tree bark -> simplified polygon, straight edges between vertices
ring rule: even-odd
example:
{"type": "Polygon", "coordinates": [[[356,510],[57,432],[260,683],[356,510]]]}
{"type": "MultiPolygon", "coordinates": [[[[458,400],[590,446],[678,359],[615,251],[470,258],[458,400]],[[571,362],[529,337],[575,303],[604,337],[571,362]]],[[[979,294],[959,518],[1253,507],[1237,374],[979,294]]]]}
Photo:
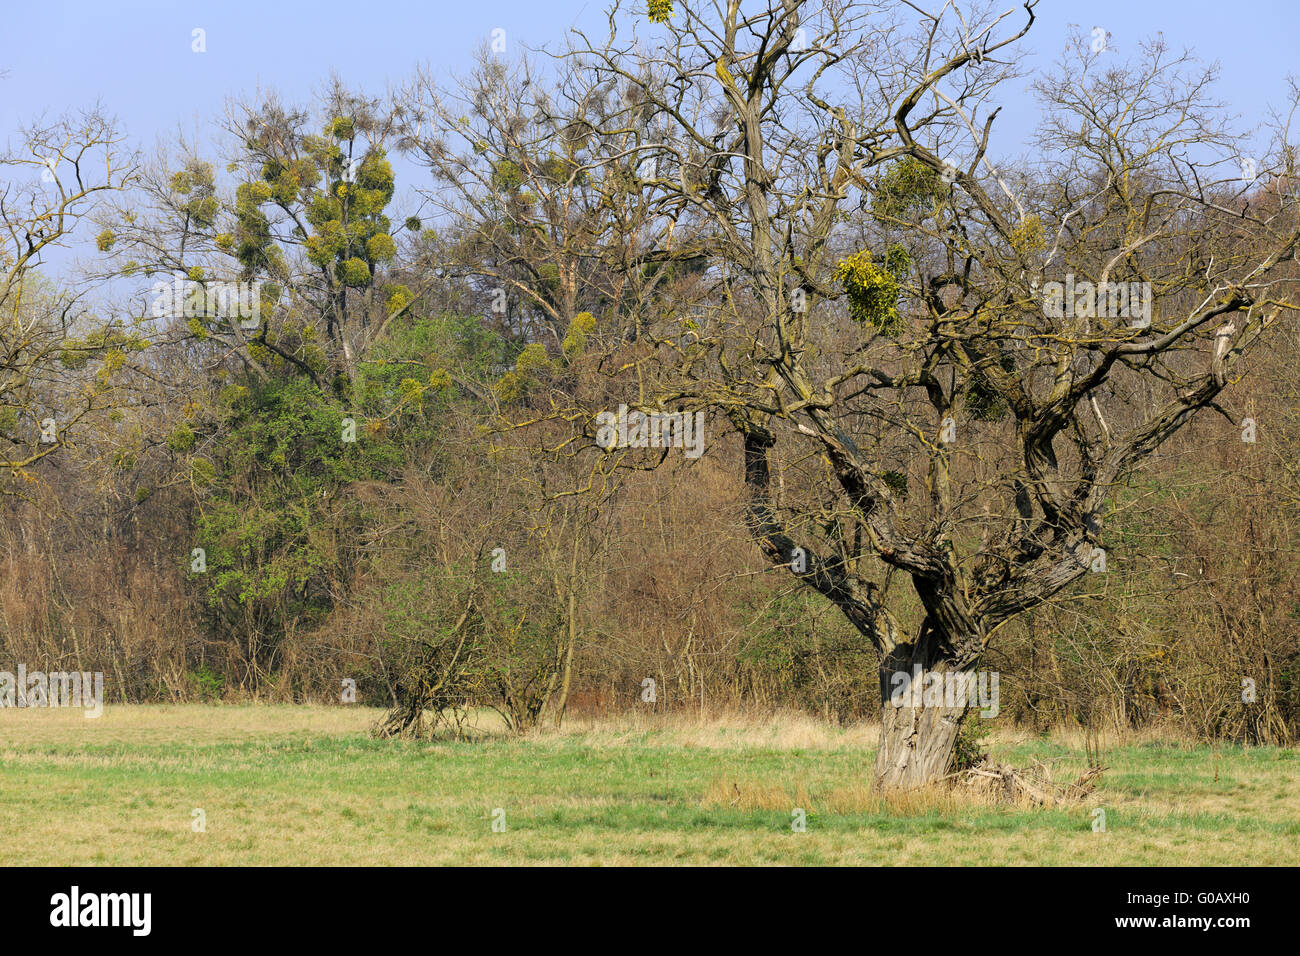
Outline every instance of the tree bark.
{"type": "Polygon", "coordinates": [[[906,790],[937,782],[951,770],[959,731],[969,709],[970,695],[961,689],[976,687],[975,661],[959,662],[946,656],[935,641],[923,637],[916,642],[899,645],[884,656],[880,666],[880,695],[882,710],[882,727],[874,774],[876,789],[880,791],[906,790]],[[935,683],[943,701],[933,700],[935,683]]]}

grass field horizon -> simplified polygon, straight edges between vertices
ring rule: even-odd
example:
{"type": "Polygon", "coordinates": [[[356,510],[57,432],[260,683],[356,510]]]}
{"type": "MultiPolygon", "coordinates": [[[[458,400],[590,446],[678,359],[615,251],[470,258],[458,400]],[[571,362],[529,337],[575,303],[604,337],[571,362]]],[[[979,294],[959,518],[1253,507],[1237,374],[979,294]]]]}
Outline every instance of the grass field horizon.
{"type": "MultiPolygon", "coordinates": [[[[1105,771],[1098,789],[1083,801],[1056,810],[1003,805],[960,793],[930,792],[882,798],[870,789],[877,727],[868,723],[836,726],[797,714],[633,715],[572,719],[560,730],[513,738],[484,723],[470,741],[382,741],[368,733],[382,712],[368,707],[249,705],[112,705],[93,721],[74,710],[0,710],[0,819],[13,865],[825,864],[968,865],[1297,865],[1300,857],[1300,752],[1287,748],[1197,744],[1146,734],[1103,740],[1105,771]],[[791,829],[796,809],[803,810],[806,832],[791,829]],[[1094,831],[1095,809],[1105,811],[1105,832],[1094,831]],[[205,832],[194,831],[195,810],[202,811],[205,832]]],[[[1083,733],[1060,731],[1040,737],[1007,728],[986,740],[992,758],[1019,767],[1039,760],[1067,779],[1087,767],[1083,733]]]]}

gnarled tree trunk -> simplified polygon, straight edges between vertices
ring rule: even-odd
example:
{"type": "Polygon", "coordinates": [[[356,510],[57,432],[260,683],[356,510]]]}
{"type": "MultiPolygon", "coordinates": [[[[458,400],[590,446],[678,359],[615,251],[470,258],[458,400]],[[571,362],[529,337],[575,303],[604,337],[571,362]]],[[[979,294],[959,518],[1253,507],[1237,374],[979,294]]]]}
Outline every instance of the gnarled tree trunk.
{"type": "Polygon", "coordinates": [[[951,768],[960,726],[966,715],[967,706],[894,706],[886,693],[882,708],[882,729],[875,767],[875,783],[878,790],[909,789],[936,782],[948,773],[951,768]]]}
{"type": "Polygon", "coordinates": [[[877,790],[905,790],[940,781],[951,769],[961,726],[968,713],[976,684],[976,660],[967,655],[962,660],[952,654],[953,644],[938,639],[931,621],[926,621],[916,642],[897,645],[883,655],[880,666],[880,697],[882,709],[882,728],[874,775],[877,790]]]}

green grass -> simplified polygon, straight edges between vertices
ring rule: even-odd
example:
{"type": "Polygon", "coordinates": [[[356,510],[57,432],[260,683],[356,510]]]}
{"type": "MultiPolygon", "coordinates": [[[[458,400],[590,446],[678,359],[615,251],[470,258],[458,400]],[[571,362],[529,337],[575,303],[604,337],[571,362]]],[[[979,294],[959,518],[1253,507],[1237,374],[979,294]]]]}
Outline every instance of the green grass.
{"type": "MultiPolygon", "coordinates": [[[[1277,748],[1201,747],[1141,740],[1108,746],[1102,788],[1081,803],[1053,811],[999,805],[960,795],[930,794],[885,801],[869,791],[873,729],[828,727],[798,716],[753,721],[631,718],[573,725],[563,733],[520,739],[489,735],[475,742],[392,742],[371,740],[366,731],[378,712],[354,708],[244,706],[110,707],[98,721],[65,711],[0,711],[0,824],[12,864],[341,864],[1190,864],[1300,864],[1300,753],[1277,748]],[[807,812],[807,832],[792,832],[792,810],[807,812]],[[1106,811],[1106,833],[1091,829],[1096,806],[1106,811]],[[206,832],[191,828],[195,808],[205,811],[206,832]],[[505,832],[492,832],[495,809],[504,811],[505,832]]],[[[1084,767],[1081,741],[1031,739],[1006,732],[992,739],[996,759],[1019,766],[1041,759],[1067,780],[1084,767]]]]}

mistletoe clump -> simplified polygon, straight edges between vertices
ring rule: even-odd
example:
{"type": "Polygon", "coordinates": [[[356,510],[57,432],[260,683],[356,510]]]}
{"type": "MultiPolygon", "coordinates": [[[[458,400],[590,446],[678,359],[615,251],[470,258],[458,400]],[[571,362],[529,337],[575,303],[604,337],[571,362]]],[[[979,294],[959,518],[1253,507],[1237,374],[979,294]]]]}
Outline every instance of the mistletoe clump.
{"type": "Polygon", "coordinates": [[[898,310],[899,282],[895,274],[875,263],[869,251],[863,250],[840,261],[833,276],[841,285],[848,298],[850,316],[854,321],[869,324],[882,334],[893,337],[903,331],[903,320],[898,310]]]}
{"type": "Polygon", "coordinates": [[[672,0],[649,0],[648,5],[648,13],[650,21],[654,23],[665,23],[671,18],[673,11],[672,0]]]}
{"type": "Polygon", "coordinates": [[[873,206],[876,212],[885,217],[901,219],[918,214],[925,217],[933,214],[938,204],[948,193],[948,186],[934,170],[912,157],[907,157],[891,166],[877,185],[873,206]]]}

